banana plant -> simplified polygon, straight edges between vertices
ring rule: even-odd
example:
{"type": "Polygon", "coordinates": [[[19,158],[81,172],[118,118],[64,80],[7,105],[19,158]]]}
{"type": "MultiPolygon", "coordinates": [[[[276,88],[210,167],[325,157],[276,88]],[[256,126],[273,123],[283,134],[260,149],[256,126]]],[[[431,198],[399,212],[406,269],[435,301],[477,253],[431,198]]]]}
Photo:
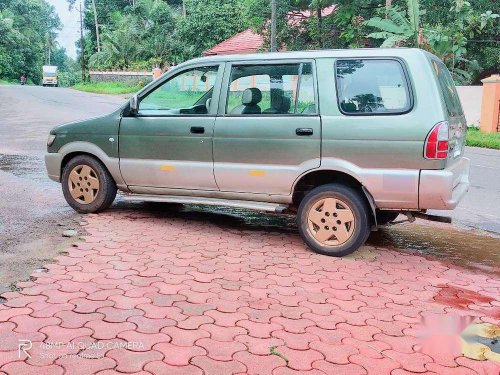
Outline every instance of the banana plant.
{"type": "Polygon", "coordinates": [[[365,22],[365,25],[379,30],[368,35],[369,38],[378,39],[384,39],[381,47],[391,47],[403,45],[416,46],[420,46],[421,42],[419,35],[420,33],[420,16],[426,13],[420,9],[419,0],[407,0],[407,9],[406,11],[397,6],[391,6],[386,8],[387,18],[374,17],[365,22]]]}

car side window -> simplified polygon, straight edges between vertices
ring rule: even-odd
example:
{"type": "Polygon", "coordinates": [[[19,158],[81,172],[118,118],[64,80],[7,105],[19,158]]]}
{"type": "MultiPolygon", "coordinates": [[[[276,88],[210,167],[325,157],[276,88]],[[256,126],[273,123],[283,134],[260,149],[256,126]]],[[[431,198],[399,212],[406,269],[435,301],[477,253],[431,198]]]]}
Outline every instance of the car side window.
{"type": "Polygon", "coordinates": [[[146,96],[141,99],[139,107],[139,115],[205,115],[209,113],[210,105],[214,86],[217,78],[218,66],[207,66],[187,70],[171,78],[146,96]]]}
{"type": "Polygon", "coordinates": [[[446,66],[441,62],[437,62],[433,60],[432,62],[434,70],[435,75],[437,79],[442,92],[447,110],[450,117],[459,116],[463,115],[463,111],[459,97],[456,89],[455,84],[446,66]]]}
{"type": "Polygon", "coordinates": [[[345,114],[350,115],[393,114],[404,113],[411,109],[411,99],[407,81],[402,65],[398,60],[368,59],[351,59],[347,60],[338,60],[335,67],[336,73],[338,100],[341,111],[345,114]]]}
{"type": "Polygon", "coordinates": [[[317,113],[315,100],[314,81],[311,63],[295,63],[289,64],[245,65],[232,66],[226,105],[226,114],[233,115],[312,115],[317,113]]]}

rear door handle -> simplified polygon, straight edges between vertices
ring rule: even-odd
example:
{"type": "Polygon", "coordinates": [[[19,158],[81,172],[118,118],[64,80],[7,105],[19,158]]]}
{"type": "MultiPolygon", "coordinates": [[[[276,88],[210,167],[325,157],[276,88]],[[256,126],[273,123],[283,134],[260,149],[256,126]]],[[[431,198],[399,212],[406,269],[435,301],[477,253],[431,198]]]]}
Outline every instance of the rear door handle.
{"type": "Polygon", "coordinates": [[[205,132],[205,128],[203,127],[192,126],[190,130],[192,134],[204,134],[205,132]]]}
{"type": "Polygon", "coordinates": [[[312,128],[297,128],[296,131],[296,135],[301,136],[310,136],[314,133],[312,128]]]}

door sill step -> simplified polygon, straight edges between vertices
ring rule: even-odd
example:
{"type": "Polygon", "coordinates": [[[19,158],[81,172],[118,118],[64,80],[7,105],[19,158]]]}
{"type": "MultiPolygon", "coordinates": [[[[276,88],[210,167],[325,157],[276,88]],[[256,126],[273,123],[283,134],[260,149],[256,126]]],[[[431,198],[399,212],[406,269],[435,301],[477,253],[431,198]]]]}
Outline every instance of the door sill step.
{"type": "Polygon", "coordinates": [[[140,201],[147,202],[173,203],[206,205],[217,206],[222,206],[270,212],[278,213],[282,213],[288,209],[287,205],[274,203],[251,201],[236,200],[213,198],[196,197],[186,196],[162,195],[130,194],[124,194],[123,200],[131,202],[136,202],[140,201]]]}

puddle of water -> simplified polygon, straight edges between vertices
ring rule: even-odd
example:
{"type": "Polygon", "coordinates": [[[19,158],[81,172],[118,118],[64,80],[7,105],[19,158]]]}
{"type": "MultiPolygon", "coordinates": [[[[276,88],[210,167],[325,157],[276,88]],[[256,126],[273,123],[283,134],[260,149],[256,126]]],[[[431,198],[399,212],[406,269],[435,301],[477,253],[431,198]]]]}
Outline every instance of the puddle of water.
{"type": "Polygon", "coordinates": [[[11,173],[14,175],[19,177],[28,175],[33,176],[38,179],[41,179],[45,177],[45,167],[44,167],[41,159],[32,156],[24,155],[18,155],[0,154],[0,170],[6,172],[11,173]]]}
{"type": "Polygon", "coordinates": [[[381,229],[377,232],[372,233],[369,239],[369,243],[375,246],[390,247],[406,252],[429,256],[464,267],[500,274],[500,238],[477,235],[469,232],[456,230],[452,227],[446,228],[413,224],[404,224],[388,228],[381,229]]]}

